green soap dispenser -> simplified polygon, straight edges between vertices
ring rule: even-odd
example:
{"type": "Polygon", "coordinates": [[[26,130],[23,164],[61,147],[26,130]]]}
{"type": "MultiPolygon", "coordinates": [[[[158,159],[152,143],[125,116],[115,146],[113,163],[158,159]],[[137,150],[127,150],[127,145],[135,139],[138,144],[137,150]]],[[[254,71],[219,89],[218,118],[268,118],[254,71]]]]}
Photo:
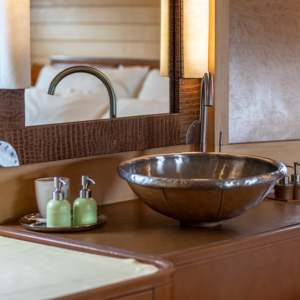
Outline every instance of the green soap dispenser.
{"type": "Polygon", "coordinates": [[[80,197],[75,200],[73,207],[73,226],[82,226],[89,225],[97,223],[97,205],[96,201],[92,198],[91,197],[91,192],[88,188],[88,187],[91,181],[94,185],[95,183],[92,179],[88,178],[90,177],[86,175],[82,176],[82,184],[83,188],[80,192],[80,197]]]}
{"type": "Polygon", "coordinates": [[[64,191],[61,190],[62,184],[66,186],[66,182],[64,181],[59,177],[55,177],[54,180],[54,185],[55,189],[53,193],[53,199],[48,202],[47,207],[47,227],[71,227],[71,208],[70,204],[68,200],[64,199],[64,191]]]}

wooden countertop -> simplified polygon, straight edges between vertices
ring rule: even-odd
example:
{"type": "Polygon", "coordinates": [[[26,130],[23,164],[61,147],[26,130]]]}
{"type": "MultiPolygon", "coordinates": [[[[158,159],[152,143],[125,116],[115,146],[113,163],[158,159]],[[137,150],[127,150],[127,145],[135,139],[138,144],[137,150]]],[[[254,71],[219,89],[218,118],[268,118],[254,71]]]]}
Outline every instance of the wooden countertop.
{"type": "MultiPolygon", "coordinates": [[[[73,240],[122,249],[150,255],[160,256],[166,259],[172,256],[178,252],[184,252],[196,249],[202,249],[257,236],[270,232],[275,232],[300,223],[300,205],[294,204],[288,204],[277,201],[265,200],[255,207],[243,215],[230,220],[224,221],[221,226],[210,228],[193,228],[180,226],[179,222],[155,212],[149,208],[141,200],[134,200],[107,205],[99,207],[99,213],[106,215],[109,221],[100,229],[88,232],[77,233],[53,234],[47,234],[47,235],[65,238],[73,240]]],[[[17,229],[23,229],[17,222],[5,224],[4,226],[17,229]]]]}

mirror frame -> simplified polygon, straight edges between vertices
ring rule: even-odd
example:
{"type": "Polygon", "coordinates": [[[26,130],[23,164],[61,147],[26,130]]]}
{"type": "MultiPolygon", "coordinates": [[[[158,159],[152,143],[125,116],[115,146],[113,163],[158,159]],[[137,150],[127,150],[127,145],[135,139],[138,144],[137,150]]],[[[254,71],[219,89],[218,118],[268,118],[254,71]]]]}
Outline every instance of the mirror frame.
{"type": "MultiPolygon", "coordinates": [[[[185,144],[185,136],[189,127],[199,116],[199,110],[201,79],[181,79],[181,0],[170,0],[170,52],[169,63],[170,85],[170,114],[151,115],[112,119],[98,120],[37,126],[25,127],[25,113],[24,90],[0,90],[0,139],[9,143],[15,148],[21,165],[93,156],[177,145],[185,144]]],[[[212,6],[211,13],[212,17],[210,23],[213,21],[210,32],[210,64],[213,68],[209,70],[214,76],[214,0],[210,0],[212,6]]],[[[214,138],[213,130],[208,130],[208,145],[214,138]]],[[[209,117],[208,128],[213,127],[213,118],[209,117]]],[[[209,115],[213,115],[213,110],[210,110],[209,115]]]]}

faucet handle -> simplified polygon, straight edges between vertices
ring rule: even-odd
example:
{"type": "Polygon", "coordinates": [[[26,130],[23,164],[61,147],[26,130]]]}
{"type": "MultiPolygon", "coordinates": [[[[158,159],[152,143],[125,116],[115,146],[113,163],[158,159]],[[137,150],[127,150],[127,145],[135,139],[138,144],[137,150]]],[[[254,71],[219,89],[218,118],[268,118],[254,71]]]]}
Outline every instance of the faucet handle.
{"type": "Polygon", "coordinates": [[[213,77],[211,73],[210,72],[206,72],[208,73],[205,73],[202,80],[201,97],[205,96],[204,97],[204,105],[207,106],[213,106],[213,77]]]}
{"type": "Polygon", "coordinates": [[[91,192],[88,188],[88,187],[91,181],[94,185],[95,183],[96,182],[92,179],[88,177],[90,176],[86,175],[83,175],[82,178],[82,184],[83,188],[80,191],[80,198],[91,198],[91,192]]]}

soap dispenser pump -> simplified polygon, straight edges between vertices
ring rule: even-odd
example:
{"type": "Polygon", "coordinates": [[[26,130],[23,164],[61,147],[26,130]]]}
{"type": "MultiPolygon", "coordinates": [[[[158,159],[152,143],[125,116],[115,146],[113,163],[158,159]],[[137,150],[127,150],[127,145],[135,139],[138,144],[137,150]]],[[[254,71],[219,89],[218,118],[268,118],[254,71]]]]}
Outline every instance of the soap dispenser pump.
{"type": "Polygon", "coordinates": [[[292,176],[292,181],[294,185],[293,194],[293,200],[300,200],[300,175],[298,173],[298,168],[299,164],[298,162],[294,162],[294,174],[292,176]]]}
{"type": "Polygon", "coordinates": [[[94,185],[95,184],[94,180],[93,180],[86,175],[82,176],[82,183],[83,189],[80,190],[80,197],[75,200],[73,207],[73,226],[82,226],[89,225],[97,223],[97,204],[95,200],[91,197],[91,192],[88,188],[88,187],[91,181],[94,185]]]}
{"type": "Polygon", "coordinates": [[[62,184],[66,186],[66,182],[59,177],[55,177],[54,180],[54,186],[55,190],[53,192],[52,200],[49,201],[47,205],[47,227],[71,227],[71,210],[70,203],[66,200],[64,196],[64,191],[60,188],[62,188],[62,184]]]}

